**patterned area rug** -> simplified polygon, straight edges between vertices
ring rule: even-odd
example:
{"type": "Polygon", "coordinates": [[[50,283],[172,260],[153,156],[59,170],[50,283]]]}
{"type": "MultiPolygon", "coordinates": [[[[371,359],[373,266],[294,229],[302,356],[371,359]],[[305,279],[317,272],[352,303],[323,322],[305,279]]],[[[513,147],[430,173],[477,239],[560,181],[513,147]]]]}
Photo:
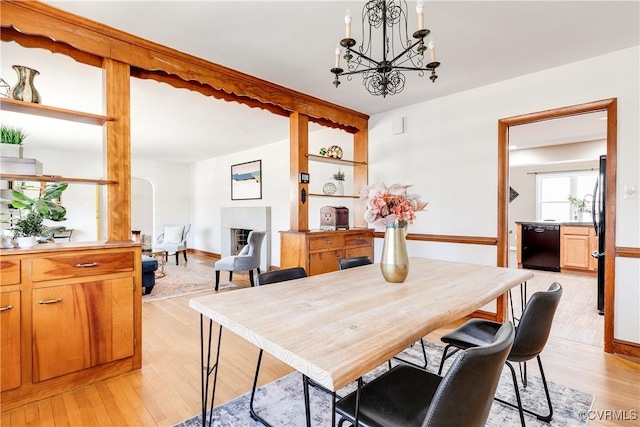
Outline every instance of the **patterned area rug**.
{"type": "MultiPolygon", "coordinates": [[[[191,262],[185,267],[182,261],[180,265],[175,265],[170,256],[169,263],[165,265],[165,276],[160,278],[156,278],[156,283],[151,293],[142,297],[142,302],[151,302],[186,295],[215,290],[215,278],[213,268],[210,275],[203,272],[196,271],[198,266],[190,267],[191,262]]],[[[219,288],[220,289],[236,286],[231,282],[221,278],[219,288]]]]}
{"type": "MultiPolygon", "coordinates": [[[[305,415],[301,374],[294,372],[257,389],[254,407],[259,415],[275,426],[305,426],[305,415]]],[[[526,426],[557,426],[570,427],[587,425],[580,415],[591,409],[594,399],[593,395],[576,390],[548,381],[554,413],[551,423],[542,422],[533,417],[525,414],[526,426]]],[[[214,421],[212,425],[218,427],[257,427],[263,425],[250,418],[249,405],[250,392],[214,408],[214,421]]],[[[546,413],[546,400],[540,378],[536,375],[532,375],[531,371],[537,372],[537,362],[529,362],[529,383],[526,389],[520,388],[522,400],[525,407],[539,413],[546,413]]],[[[327,427],[331,425],[331,399],[329,395],[310,387],[310,394],[312,425],[327,427]]],[[[520,426],[518,410],[494,401],[486,426],[497,427],[520,426]]],[[[505,367],[495,396],[511,402],[516,402],[509,370],[505,367]]],[[[429,364],[429,371],[437,371],[443,347],[426,341],[429,364]]],[[[401,357],[421,364],[422,357],[419,345],[415,345],[404,351],[401,357]]],[[[201,414],[176,425],[176,427],[193,427],[202,425],[201,414]]],[[[384,364],[365,376],[365,382],[387,370],[388,365],[384,364]]],[[[356,385],[352,384],[340,390],[338,395],[344,395],[353,390],[356,385]]],[[[452,361],[453,357],[445,363],[445,372],[452,361]]]]}

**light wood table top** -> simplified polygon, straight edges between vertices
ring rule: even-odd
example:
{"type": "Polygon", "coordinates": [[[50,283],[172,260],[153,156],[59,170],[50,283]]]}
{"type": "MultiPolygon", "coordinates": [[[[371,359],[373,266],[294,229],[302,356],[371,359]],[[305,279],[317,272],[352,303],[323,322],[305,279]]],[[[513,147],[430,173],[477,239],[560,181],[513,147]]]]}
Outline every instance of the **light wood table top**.
{"type": "Polygon", "coordinates": [[[336,390],[380,365],[428,333],[473,312],[534,275],[529,271],[419,258],[410,258],[410,273],[404,284],[388,283],[382,277],[379,263],[260,287],[248,288],[190,299],[189,306],[286,363],[326,388],[336,390]]]}

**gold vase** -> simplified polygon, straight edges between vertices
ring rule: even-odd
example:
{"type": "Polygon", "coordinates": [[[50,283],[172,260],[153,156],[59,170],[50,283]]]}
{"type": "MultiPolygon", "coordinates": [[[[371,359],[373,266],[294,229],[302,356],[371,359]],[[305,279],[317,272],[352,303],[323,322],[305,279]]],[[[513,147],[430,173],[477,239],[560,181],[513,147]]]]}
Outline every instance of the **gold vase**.
{"type": "Polygon", "coordinates": [[[383,277],[387,281],[393,283],[401,283],[407,278],[409,270],[409,263],[406,246],[406,227],[400,227],[387,227],[385,231],[385,236],[380,265],[383,277]]]}

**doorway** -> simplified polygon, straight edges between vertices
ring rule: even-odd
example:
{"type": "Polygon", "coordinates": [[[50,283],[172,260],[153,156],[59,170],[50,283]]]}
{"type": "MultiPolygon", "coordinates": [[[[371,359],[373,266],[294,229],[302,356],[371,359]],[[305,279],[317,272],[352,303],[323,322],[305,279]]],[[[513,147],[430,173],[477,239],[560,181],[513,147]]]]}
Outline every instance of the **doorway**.
{"type": "Polygon", "coordinates": [[[608,165],[606,177],[607,188],[606,205],[605,259],[604,280],[605,284],[604,347],[605,352],[613,352],[614,284],[615,259],[614,255],[615,247],[616,164],[617,142],[617,99],[608,99],[599,101],[537,112],[498,120],[498,254],[498,266],[509,266],[509,202],[510,198],[509,179],[509,128],[514,126],[540,122],[552,119],[573,116],[600,111],[606,114],[607,119],[606,132],[606,149],[608,157],[608,165]]]}

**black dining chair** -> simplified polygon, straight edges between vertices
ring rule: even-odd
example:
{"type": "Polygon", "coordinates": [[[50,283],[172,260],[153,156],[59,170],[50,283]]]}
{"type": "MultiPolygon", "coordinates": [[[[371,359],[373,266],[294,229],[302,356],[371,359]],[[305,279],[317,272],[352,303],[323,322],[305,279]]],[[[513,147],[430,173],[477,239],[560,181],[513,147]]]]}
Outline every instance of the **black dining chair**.
{"type": "MultiPolygon", "coordinates": [[[[293,267],[261,273],[256,277],[256,286],[262,286],[270,284],[288,281],[307,277],[305,269],[301,267],[293,267]]],[[[252,388],[250,403],[250,414],[253,419],[260,422],[265,425],[270,425],[256,413],[253,405],[259,374],[262,356],[263,356],[263,349],[260,349],[252,388]]]]}
{"type": "MultiPolygon", "coordinates": [[[[560,283],[554,282],[547,290],[534,293],[526,304],[516,328],[515,340],[506,362],[511,373],[515,391],[517,405],[498,399],[501,403],[517,408],[519,412],[522,426],[525,426],[524,412],[533,415],[540,420],[547,422],[551,421],[553,414],[552,404],[540,356],[549,337],[554,316],[563,291],[560,283]],[[524,408],[521,401],[516,372],[511,362],[524,363],[526,373],[526,362],[534,358],[537,359],[549,411],[547,415],[538,414],[524,408]]],[[[441,339],[446,344],[441,361],[438,373],[442,372],[444,361],[458,351],[486,344],[491,341],[501,326],[501,323],[480,319],[471,319],[458,328],[444,335],[441,339]],[[448,353],[449,348],[455,348],[452,352],[448,353]]],[[[523,386],[527,387],[526,374],[523,378],[523,386]]]]}
{"type": "Polygon", "coordinates": [[[429,427],[452,426],[479,427],[484,426],[489,414],[502,369],[513,342],[515,333],[513,324],[509,322],[501,326],[490,343],[463,351],[443,377],[414,366],[399,364],[338,401],[336,405],[336,411],[341,417],[338,426],[342,426],[345,422],[364,427],[396,426],[411,427],[429,427]]]}
{"type": "Polygon", "coordinates": [[[339,269],[342,270],[350,268],[373,264],[373,262],[369,256],[360,256],[358,257],[343,258],[339,260],[339,269]]]}

